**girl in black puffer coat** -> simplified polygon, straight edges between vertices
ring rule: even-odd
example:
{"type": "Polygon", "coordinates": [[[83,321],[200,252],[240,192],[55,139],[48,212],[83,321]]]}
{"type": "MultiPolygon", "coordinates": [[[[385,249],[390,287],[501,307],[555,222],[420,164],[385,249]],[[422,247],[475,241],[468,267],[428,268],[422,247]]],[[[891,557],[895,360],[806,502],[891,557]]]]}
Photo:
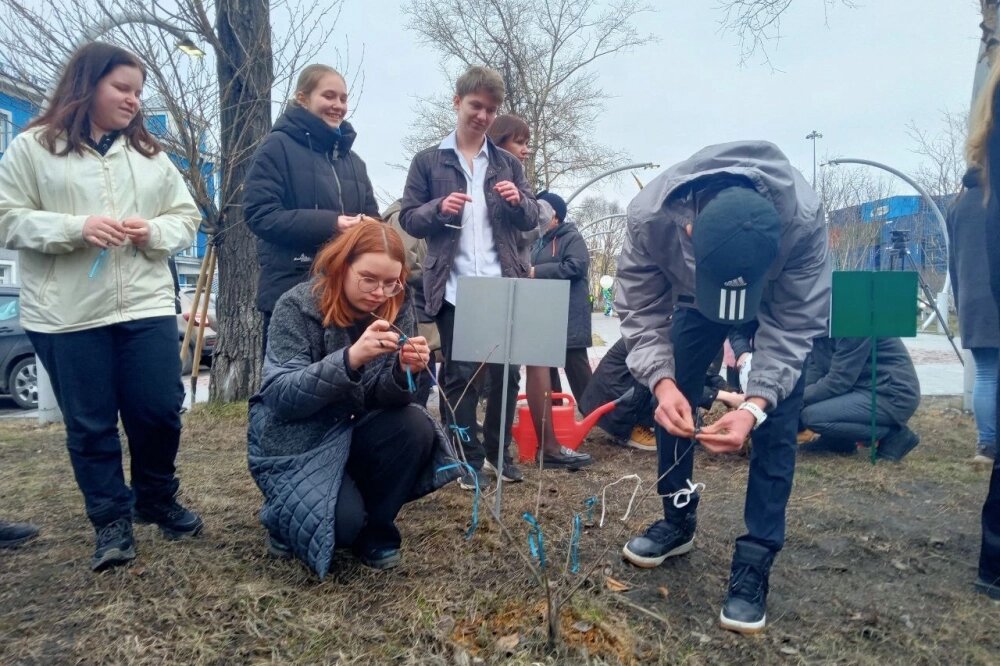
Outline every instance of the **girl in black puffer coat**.
{"type": "Polygon", "coordinates": [[[313,259],[320,247],[338,233],[356,224],[362,215],[378,217],[378,209],[364,162],[351,149],[357,136],[353,127],[343,119],[347,112],[347,93],[345,79],[331,67],[313,64],[306,67],[299,77],[294,98],[256,152],[244,185],[243,201],[247,223],[258,238],[258,254],[261,268],[258,286],[257,306],[264,316],[264,336],[265,348],[270,315],[278,298],[292,287],[307,280],[313,259]]]}

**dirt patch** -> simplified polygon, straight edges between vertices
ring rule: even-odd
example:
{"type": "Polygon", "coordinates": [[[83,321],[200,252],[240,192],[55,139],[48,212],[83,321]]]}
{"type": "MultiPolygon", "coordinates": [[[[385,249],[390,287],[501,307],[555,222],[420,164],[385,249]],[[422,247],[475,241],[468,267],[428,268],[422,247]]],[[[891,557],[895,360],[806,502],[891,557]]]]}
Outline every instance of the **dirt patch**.
{"type": "Polygon", "coordinates": [[[245,408],[197,409],[187,417],[179,464],[185,500],[204,514],[207,529],[202,539],[166,543],[152,527],[137,528],[139,557],[131,567],[94,576],[86,566],[93,546],[59,430],[15,422],[0,423],[0,506],[5,517],[32,519],[44,528],[40,539],[0,558],[0,663],[335,663],[339,664],[612,663],[995,663],[1000,650],[1000,606],[972,593],[979,542],[979,514],[988,481],[987,472],[969,465],[975,442],[973,423],[953,399],[927,399],[912,424],[923,442],[902,465],[871,465],[864,456],[800,459],[788,515],[788,541],[772,572],[767,632],[756,638],[741,637],[716,628],[735,536],[740,536],[747,461],[743,456],[713,457],[697,452],[696,479],[705,483],[695,550],[654,570],[637,570],[620,561],[621,544],[660,514],[659,501],[649,497],[636,506],[627,524],[620,523],[633,488],[625,481],[608,490],[605,524],[599,528],[600,506],[590,522],[584,501],[624,474],[638,473],[647,484],[655,478],[655,455],[616,447],[597,430],[583,444],[597,462],[582,473],[545,472],[526,470],[527,482],[505,488],[503,520],[512,542],[485,513],[471,541],[464,538],[471,519],[472,495],[454,485],[405,508],[399,522],[404,535],[404,565],[388,574],[370,571],[343,552],[336,556],[333,573],[322,583],[299,563],[269,559],[256,515],[260,497],[245,468],[245,408]],[[546,646],[546,596],[525,567],[528,525],[520,518],[526,510],[536,514],[543,531],[553,595],[562,596],[580,586],[559,611],[561,641],[553,651],[546,646]],[[580,573],[573,574],[569,548],[576,513],[587,523],[579,542],[580,573]],[[628,588],[620,592],[609,590],[609,578],[628,588]]]}

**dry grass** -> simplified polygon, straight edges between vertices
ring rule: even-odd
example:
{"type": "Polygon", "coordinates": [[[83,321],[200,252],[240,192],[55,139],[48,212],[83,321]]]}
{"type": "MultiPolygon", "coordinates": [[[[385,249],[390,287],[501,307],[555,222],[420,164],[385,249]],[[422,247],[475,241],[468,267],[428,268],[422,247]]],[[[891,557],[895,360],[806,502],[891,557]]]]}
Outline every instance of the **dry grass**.
{"type": "MultiPolygon", "coordinates": [[[[545,598],[496,526],[485,517],[472,541],[462,538],[470,517],[471,495],[453,486],[406,508],[400,520],[405,539],[403,566],[389,573],[370,572],[347,555],[338,555],[333,574],[322,584],[299,563],[268,559],[256,514],[260,497],[245,468],[245,406],[203,407],[188,415],[179,462],[185,500],[205,515],[204,537],[183,543],[166,543],[152,527],[137,528],[139,556],[132,567],[94,576],[86,566],[93,544],[58,429],[17,422],[0,423],[0,506],[5,517],[29,518],[43,525],[43,535],[31,545],[0,557],[0,663],[362,663],[591,663],[898,663],[994,663],[1000,651],[1000,606],[971,593],[979,541],[979,512],[987,483],[986,472],[967,465],[975,444],[971,418],[960,413],[952,400],[927,401],[915,422],[924,442],[902,466],[871,465],[861,458],[801,458],[788,519],[788,542],[772,574],[768,630],[752,640],[719,630],[715,622],[727,578],[733,538],[741,533],[745,457],[710,458],[699,453],[698,478],[706,483],[696,550],[651,572],[630,568],[618,558],[623,536],[657,517],[658,501],[645,500],[623,531],[618,522],[630,491],[621,484],[610,493],[613,521],[584,531],[581,553],[583,572],[596,564],[595,572],[561,611],[562,645],[556,652],[545,651],[545,598]],[[633,586],[631,591],[613,594],[604,585],[608,576],[633,586]]],[[[562,574],[573,513],[605,484],[631,471],[654,479],[654,456],[610,447],[598,433],[586,445],[599,462],[583,473],[546,472],[540,516],[550,557],[558,562],[554,585],[565,592],[579,577],[562,574]]],[[[537,472],[528,472],[528,483],[506,489],[504,522],[519,541],[527,532],[520,513],[535,508],[537,472]]]]}

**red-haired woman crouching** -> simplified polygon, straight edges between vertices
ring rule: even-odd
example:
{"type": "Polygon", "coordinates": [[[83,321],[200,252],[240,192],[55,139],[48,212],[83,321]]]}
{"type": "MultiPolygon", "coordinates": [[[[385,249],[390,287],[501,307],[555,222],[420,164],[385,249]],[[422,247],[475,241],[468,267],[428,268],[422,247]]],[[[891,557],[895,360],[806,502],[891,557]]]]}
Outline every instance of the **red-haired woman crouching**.
{"type": "Polygon", "coordinates": [[[448,467],[455,462],[455,452],[434,419],[422,408],[413,404],[408,375],[424,371],[431,355],[425,339],[415,336],[415,317],[404,291],[406,275],[404,247],[397,233],[388,225],[366,220],[340,235],[317,255],[312,280],[291,289],[279,299],[271,318],[261,391],[251,400],[248,440],[249,467],[265,498],[260,517],[269,534],[269,552],[280,557],[299,556],[322,577],[328,572],[334,548],[351,546],[364,564],[382,570],[400,563],[400,535],[394,521],[403,504],[429,493],[457,477],[461,470],[448,467]]]}

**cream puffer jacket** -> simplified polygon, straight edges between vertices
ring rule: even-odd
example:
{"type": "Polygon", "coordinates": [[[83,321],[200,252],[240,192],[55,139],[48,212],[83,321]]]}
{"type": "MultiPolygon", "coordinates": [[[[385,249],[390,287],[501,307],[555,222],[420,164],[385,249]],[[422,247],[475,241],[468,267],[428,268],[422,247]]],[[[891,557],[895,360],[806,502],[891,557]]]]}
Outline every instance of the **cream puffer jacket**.
{"type": "Polygon", "coordinates": [[[39,142],[39,128],[17,135],[0,161],[0,242],[6,248],[19,250],[21,279],[21,323],[26,330],[50,333],[71,332],[150,317],[175,315],[173,284],[167,261],[169,255],[191,245],[201,217],[178,170],[163,151],[148,159],[131,148],[125,137],[119,137],[104,157],[89,147],[83,154],[53,155],[39,142]],[[83,224],[90,215],[102,215],[119,220],[140,216],[150,224],[150,241],[142,250],[128,243],[110,250],[98,261],[101,250],[83,241],[83,224]]]}

